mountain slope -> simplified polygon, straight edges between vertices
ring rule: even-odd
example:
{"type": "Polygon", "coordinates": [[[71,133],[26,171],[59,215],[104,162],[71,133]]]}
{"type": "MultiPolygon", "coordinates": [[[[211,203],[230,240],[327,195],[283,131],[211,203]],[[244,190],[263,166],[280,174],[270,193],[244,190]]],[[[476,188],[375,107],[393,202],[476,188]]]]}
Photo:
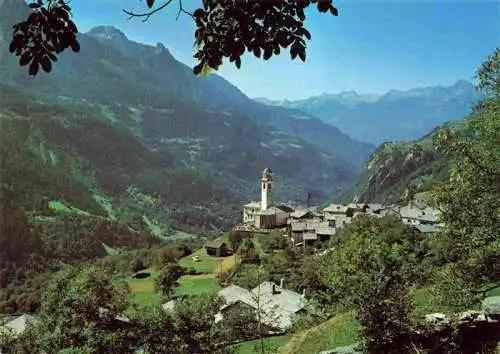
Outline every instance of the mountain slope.
{"type": "Polygon", "coordinates": [[[449,127],[455,130],[467,131],[468,127],[466,119],[447,123],[421,138],[410,142],[384,143],[372,155],[355,184],[340,194],[340,198],[347,202],[356,199],[365,202],[397,203],[407,199],[410,189],[414,193],[428,192],[434,184],[449,177],[449,168],[450,162],[449,158],[437,149],[434,143],[434,138],[443,127],[449,127]]]}
{"type": "Polygon", "coordinates": [[[277,102],[261,100],[270,104],[286,107],[300,109],[318,117],[327,122],[336,126],[353,138],[372,143],[377,145],[387,141],[397,141],[414,140],[446,122],[460,119],[469,113],[471,106],[481,97],[472,84],[463,79],[448,87],[438,86],[434,87],[418,88],[407,91],[398,91],[394,90],[382,96],[372,95],[360,95],[352,91],[332,95],[328,94],[309,98],[304,100],[277,102]]]}
{"type": "Polygon", "coordinates": [[[128,40],[122,32],[110,26],[99,26],[86,33],[100,42],[116,49],[126,57],[132,59],[151,75],[156,77],[161,83],[164,91],[188,102],[192,101],[204,106],[219,110],[238,112],[247,115],[260,123],[272,126],[293,136],[298,137],[331,153],[340,156],[349,156],[348,160],[355,168],[359,168],[373,150],[375,146],[353,140],[336,128],[324,123],[319,119],[299,110],[282,107],[271,107],[250,99],[237,88],[219,76],[211,75],[205,78],[197,78],[193,76],[191,68],[177,61],[163,45],[159,44],[155,47],[138,43],[128,40]]]}

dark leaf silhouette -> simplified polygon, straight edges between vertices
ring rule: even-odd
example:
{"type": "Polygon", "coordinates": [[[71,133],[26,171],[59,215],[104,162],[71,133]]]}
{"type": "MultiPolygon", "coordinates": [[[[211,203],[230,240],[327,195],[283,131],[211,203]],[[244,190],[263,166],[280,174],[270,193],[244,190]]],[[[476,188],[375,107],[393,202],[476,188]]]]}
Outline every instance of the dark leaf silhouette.
{"type": "MultiPolygon", "coordinates": [[[[241,68],[241,56],[250,51],[255,56],[267,60],[273,55],[279,55],[282,48],[289,48],[292,60],[298,56],[304,62],[306,57],[306,40],[311,40],[311,33],[303,26],[306,19],[305,9],[314,4],[321,13],[330,13],[337,17],[338,11],[333,5],[331,0],[259,1],[202,0],[203,7],[190,12],[184,9],[181,0],[177,0],[180,13],[190,14],[196,25],[194,36],[197,50],[194,56],[199,62],[193,69],[194,74],[199,75],[205,67],[217,70],[222,63],[224,58],[228,58],[237,68],[241,68]]],[[[31,53],[31,57],[46,58],[41,63],[43,68],[51,68],[51,61],[55,62],[58,54],[69,48],[76,52],[80,52],[80,45],[76,39],[77,27],[71,19],[71,10],[67,0],[48,1],[44,0],[37,0],[28,5],[32,12],[26,20],[15,25],[9,51],[20,58],[20,63],[28,64],[26,53],[31,53]]],[[[127,13],[131,16],[141,17],[147,20],[151,15],[164,8],[175,0],[169,0],[154,8],[155,0],[146,0],[146,7],[151,10],[141,14],[127,13]]],[[[30,70],[30,75],[35,75],[39,70],[30,70]]]]}
{"type": "Polygon", "coordinates": [[[39,68],[39,64],[38,61],[35,60],[34,59],[30,65],[29,70],[29,75],[34,76],[36,76],[38,72],[39,68]]]}
{"type": "Polygon", "coordinates": [[[40,62],[41,65],[43,70],[48,73],[50,72],[52,67],[51,62],[48,56],[46,56],[42,58],[40,62]]]}
{"type": "Polygon", "coordinates": [[[203,66],[202,64],[200,64],[196,65],[193,69],[193,71],[195,75],[199,75],[201,73],[203,66]]]}
{"type": "Polygon", "coordinates": [[[80,50],[80,45],[79,43],[76,39],[70,43],[71,47],[74,52],[79,52],[80,50]]]}
{"type": "Polygon", "coordinates": [[[31,61],[33,57],[31,53],[29,52],[24,52],[21,56],[19,61],[21,66],[25,66],[26,65],[31,61]]]}
{"type": "Polygon", "coordinates": [[[319,0],[317,5],[319,12],[326,12],[329,10],[332,3],[332,0],[319,0]]]}
{"type": "Polygon", "coordinates": [[[303,62],[305,62],[306,56],[305,48],[301,48],[298,52],[298,55],[303,62]]]}

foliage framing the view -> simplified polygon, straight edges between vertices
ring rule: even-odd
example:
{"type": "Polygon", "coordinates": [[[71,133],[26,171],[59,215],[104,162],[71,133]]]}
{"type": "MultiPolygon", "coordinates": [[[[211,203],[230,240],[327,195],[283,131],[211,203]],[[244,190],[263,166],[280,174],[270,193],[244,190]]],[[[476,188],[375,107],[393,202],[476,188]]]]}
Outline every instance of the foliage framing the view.
{"type": "Polygon", "coordinates": [[[453,275],[463,280],[473,288],[489,283],[500,283],[500,275],[499,261],[500,257],[500,243],[498,239],[498,233],[500,222],[500,210],[498,204],[500,197],[500,89],[499,85],[500,67],[500,49],[496,50],[482,65],[476,74],[479,80],[478,88],[488,96],[477,105],[471,116],[466,120],[469,128],[466,132],[457,132],[448,128],[441,131],[437,139],[438,146],[454,160],[451,170],[451,176],[449,180],[436,187],[434,195],[436,203],[443,209],[442,219],[446,226],[440,236],[437,250],[445,261],[454,262],[453,275]]]}
{"type": "MultiPolygon", "coordinates": [[[[199,8],[192,12],[185,10],[181,0],[178,0],[179,11],[193,18],[196,24],[195,39],[196,52],[193,56],[199,61],[192,70],[196,75],[218,69],[222,64],[222,60],[227,57],[237,68],[241,68],[241,56],[248,51],[255,56],[267,60],[274,55],[279,55],[281,48],[290,48],[291,59],[298,57],[304,62],[306,58],[306,40],[311,40],[311,33],[303,26],[306,18],[305,10],[314,3],[320,13],[330,12],[334,16],[338,16],[338,9],[334,7],[331,0],[291,0],[281,1],[217,0],[203,0],[203,8],[199,8]]],[[[19,57],[19,62],[22,66],[30,64],[29,75],[37,76],[40,65],[45,72],[51,72],[53,62],[57,61],[57,55],[70,47],[77,53],[81,48],[76,36],[78,30],[71,18],[71,9],[66,0],[38,0],[29,4],[32,12],[26,20],[14,25],[13,38],[9,48],[10,52],[19,57]]],[[[135,13],[125,10],[123,11],[131,17],[142,17],[145,21],[153,14],[167,7],[174,0],[167,0],[162,4],[155,7],[155,0],[147,0],[147,7],[151,10],[143,13],[135,13]]]]}

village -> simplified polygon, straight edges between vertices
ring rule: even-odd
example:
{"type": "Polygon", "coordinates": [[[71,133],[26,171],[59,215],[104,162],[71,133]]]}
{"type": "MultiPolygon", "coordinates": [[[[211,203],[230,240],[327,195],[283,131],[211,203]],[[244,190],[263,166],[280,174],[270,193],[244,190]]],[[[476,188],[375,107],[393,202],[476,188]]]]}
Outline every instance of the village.
{"type": "MultiPolygon", "coordinates": [[[[243,222],[233,229],[257,235],[275,231],[295,247],[312,247],[326,243],[341,229],[359,215],[365,214],[380,218],[390,214],[400,218],[402,223],[412,226],[419,232],[423,234],[434,233],[443,225],[439,223],[439,211],[421,203],[411,203],[405,206],[373,204],[369,203],[351,203],[346,205],[333,203],[324,208],[294,206],[275,202],[273,173],[270,168],[265,168],[262,173],[261,184],[261,200],[251,202],[243,206],[243,222]]],[[[262,321],[269,327],[269,333],[285,331],[290,328],[296,315],[306,310],[307,301],[305,293],[300,294],[287,288],[282,278],[279,285],[268,281],[264,281],[254,289],[248,290],[236,285],[231,285],[220,290],[219,295],[226,301],[216,321],[222,320],[225,312],[237,306],[241,306],[259,311],[262,321]]],[[[204,246],[207,255],[218,257],[227,255],[233,252],[228,244],[222,241],[207,241],[204,246]]],[[[173,308],[173,300],[166,305],[166,308],[173,308]]]]}
{"type": "MultiPolygon", "coordinates": [[[[322,209],[316,206],[312,207],[298,206],[275,202],[273,173],[269,168],[265,168],[262,173],[261,184],[261,200],[249,202],[243,206],[243,222],[233,229],[258,234],[279,230],[284,237],[288,237],[294,247],[305,247],[330,240],[337,232],[359,215],[365,214],[380,218],[389,215],[398,216],[404,224],[410,225],[423,234],[435,233],[442,226],[439,222],[439,211],[419,202],[412,202],[404,206],[367,203],[350,203],[346,205],[333,203],[322,209]]],[[[218,256],[224,254],[226,245],[210,241],[205,244],[206,252],[218,256]]]]}
{"type": "MultiPolygon", "coordinates": [[[[436,232],[442,225],[438,222],[440,212],[420,203],[411,203],[405,206],[401,206],[366,203],[351,203],[346,205],[333,203],[323,208],[295,206],[276,202],[274,193],[275,187],[273,173],[270,168],[264,168],[260,183],[261,201],[253,201],[243,206],[242,223],[235,226],[233,231],[240,231],[250,237],[266,234],[272,234],[282,238],[294,248],[312,247],[321,249],[340,230],[360,215],[364,214],[379,218],[388,215],[394,215],[401,218],[402,223],[410,225],[423,234],[436,232]]],[[[257,316],[269,335],[283,333],[290,329],[297,315],[306,312],[308,308],[308,302],[305,291],[301,293],[288,289],[284,278],[277,284],[264,278],[259,285],[249,290],[233,283],[219,290],[218,294],[224,302],[214,322],[223,321],[226,314],[250,311],[257,316]]],[[[206,241],[202,248],[191,257],[191,263],[201,262],[201,256],[205,259],[228,259],[237,252],[231,248],[226,238],[206,241]]],[[[34,320],[33,316],[26,314],[4,325],[18,334],[24,331],[28,320],[34,320]]],[[[177,299],[172,299],[161,305],[166,312],[174,311],[177,299]]],[[[125,316],[118,316],[115,321],[128,323],[129,319],[125,316]]]]}

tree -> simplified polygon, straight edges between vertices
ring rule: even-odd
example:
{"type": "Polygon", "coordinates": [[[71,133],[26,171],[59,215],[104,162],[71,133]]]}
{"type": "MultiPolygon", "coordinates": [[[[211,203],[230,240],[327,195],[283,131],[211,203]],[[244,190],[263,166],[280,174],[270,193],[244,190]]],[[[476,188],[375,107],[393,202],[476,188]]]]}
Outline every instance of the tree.
{"type": "MultiPolygon", "coordinates": [[[[435,203],[442,211],[442,221],[446,224],[438,236],[436,244],[437,252],[446,261],[450,263],[452,277],[459,280],[470,292],[478,292],[484,284],[500,283],[500,243],[498,239],[498,232],[500,225],[500,208],[498,203],[500,195],[500,51],[498,47],[477,70],[478,87],[485,95],[484,99],[478,103],[471,115],[465,121],[465,128],[458,129],[449,127],[439,132],[436,145],[454,161],[449,179],[435,188],[433,195],[435,203]]],[[[445,296],[454,301],[456,297],[445,296]]]]}
{"type": "MultiPolygon", "coordinates": [[[[182,13],[192,18],[196,25],[194,44],[197,50],[194,56],[199,62],[192,70],[196,75],[218,69],[222,64],[223,59],[227,58],[239,68],[241,67],[241,57],[246,51],[266,61],[274,55],[279,55],[282,48],[289,48],[292,60],[298,57],[304,62],[306,58],[306,40],[311,40],[311,33],[303,26],[306,18],[305,11],[310,5],[316,5],[319,12],[324,13],[330,12],[333,16],[338,16],[338,9],[334,7],[331,0],[270,0],[264,1],[242,0],[202,0],[202,7],[191,12],[184,8],[182,0],[178,0],[178,16],[182,13]]],[[[51,72],[53,62],[57,62],[57,55],[69,48],[76,52],[80,52],[80,45],[77,38],[78,28],[71,18],[71,8],[67,0],[38,0],[28,4],[32,11],[26,20],[14,25],[13,37],[9,50],[19,57],[20,66],[29,65],[29,74],[34,76],[38,74],[40,65],[45,72],[51,72]]],[[[148,10],[142,13],[135,13],[127,10],[123,11],[131,18],[138,17],[146,21],[154,14],[167,8],[174,0],[165,0],[160,4],[154,0],[147,0],[148,10]]]]}
{"type": "Polygon", "coordinates": [[[234,252],[236,252],[243,241],[247,236],[244,232],[236,230],[232,230],[229,234],[229,240],[231,244],[231,246],[234,252]]]}
{"type": "Polygon", "coordinates": [[[360,215],[339,234],[340,239],[325,256],[320,257],[316,267],[336,299],[346,306],[356,309],[357,317],[362,327],[366,353],[402,353],[410,346],[411,330],[410,313],[412,309],[412,303],[409,294],[409,286],[415,284],[418,279],[421,259],[420,240],[414,232],[394,217],[387,217],[382,219],[360,215]]]}
{"type": "Polygon", "coordinates": [[[80,353],[101,352],[129,352],[133,343],[127,341],[130,337],[126,335],[126,328],[121,327],[121,321],[117,319],[130,305],[130,291],[126,284],[115,282],[99,267],[93,265],[79,268],[68,268],[62,270],[55,275],[48,285],[42,298],[40,311],[37,315],[37,319],[28,327],[26,332],[19,341],[18,345],[33,348],[29,352],[40,353],[63,352],[70,349],[80,353]]]}
{"type": "Polygon", "coordinates": [[[132,270],[135,274],[136,273],[142,270],[146,269],[146,267],[142,261],[143,260],[137,259],[136,259],[133,264],[132,266],[132,270]]]}
{"type": "Polygon", "coordinates": [[[182,268],[176,263],[170,263],[167,267],[162,270],[158,276],[155,281],[155,288],[159,291],[165,296],[168,297],[174,292],[176,287],[179,285],[177,281],[183,274],[182,268]]]}
{"type": "Polygon", "coordinates": [[[215,322],[215,316],[219,311],[222,302],[217,294],[205,294],[200,296],[190,297],[176,301],[175,310],[173,316],[179,332],[183,334],[188,350],[185,352],[206,353],[212,353],[216,352],[217,346],[217,341],[220,341],[220,327],[215,322]]]}
{"type": "Polygon", "coordinates": [[[259,259],[259,256],[256,249],[255,250],[255,245],[252,238],[246,238],[240,246],[238,250],[241,256],[241,258],[243,262],[252,263],[258,263],[259,259]]]}

